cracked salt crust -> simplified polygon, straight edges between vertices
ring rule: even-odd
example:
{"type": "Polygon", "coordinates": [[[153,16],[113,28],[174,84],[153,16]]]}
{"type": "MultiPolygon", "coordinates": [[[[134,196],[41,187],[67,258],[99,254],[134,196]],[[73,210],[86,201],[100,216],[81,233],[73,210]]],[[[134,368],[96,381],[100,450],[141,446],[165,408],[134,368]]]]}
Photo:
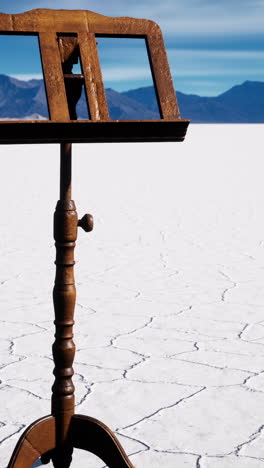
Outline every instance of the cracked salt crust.
{"type": "Polygon", "coordinates": [[[219,457],[206,457],[201,459],[200,468],[262,468],[264,461],[263,459],[244,457],[238,457],[230,455],[231,456],[219,457]]]}
{"type": "Polygon", "coordinates": [[[240,446],[237,452],[240,456],[249,457],[255,459],[263,459],[264,462],[264,447],[263,443],[264,441],[264,437],[263,432],[264,426],[262,426],[256,433],[252,435],[250,440],[240,446]]]}
{"type": "Polygon", "coordinates": [[[262,392],[251,392],[245,388],[232,386],[223,388],[204,389],[183,400],[183,402],[169,409],[165,409],[147,420],[142,424],[126,429],[122,433],[143,441],[157,450],[176,451],[206,455],[213,455],[223,456],[235,452],[236,448],[246,441],[250,440],[251,434],[262,425],[262,414],[253,410],[257,405],[258,409],[263,405],[264,397],[262,392]],[[242,426],[240,418],[245,422],[242,426]],[[173,424],[174,431],[170,431],[173,424]]]}
{"type": "Polygon", "coordinates": [[[96,384],[93,388],[91,395],[82,405],[78,411],[82,411],[85,414],[89,414],[98,419],[102,419],[106,420],[107,424],[119,432],[123,433],[123,429],[136,425],[165,408],[174,406],[181,400],[197,391],[190,386],[185,386],[166,384],[158,384],[127,381],[124,379],[110,383],[96,384]],[[116,412],[116,395],[119,395],[118,407],[120,409],[116,412]],[[105,397],[107,391],[107,401],[105,397]],[[144,405],[141,404],[144,400],[144,405]]]}
{"type": "MultiPolygon", "coordinates": [[[[74,145],[73,152],[74,171],[73,192],[79,214],[88,211],[95,215],[95,229],[90,235],[80,231],[76,249],[76,270],[77,296],[75,338],[77,349],[75,361],[76,411],[99,418],[114,430],[136,467],[197,468],[264,468],[263,436],[264,372],[264,249],[262,125],[196,125],[191,127],[184,144],[74,145]]],[[[59,151],[57,145],[2,147],[3,163],[0,175],[1,207],[0,232],[1,271],[0,276],[0,468],[5,468],[18,438],[29,423],[50,412],[50,388],[53,383],[51,345],[54,340],[52,294],[55,252],[52,236],[52,216],[58,195],[59,151]]],[[[71,468],[102,468],[103,463],[90,454],[76,449],[71,468]]]]}

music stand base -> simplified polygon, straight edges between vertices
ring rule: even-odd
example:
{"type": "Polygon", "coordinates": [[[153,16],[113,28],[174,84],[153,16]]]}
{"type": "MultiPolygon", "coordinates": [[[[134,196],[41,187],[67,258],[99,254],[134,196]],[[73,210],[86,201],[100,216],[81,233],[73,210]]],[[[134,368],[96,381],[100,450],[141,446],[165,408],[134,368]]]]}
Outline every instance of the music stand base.
{"type": "MultiPolygon", "coordinates": [[[[49,463],[52,459],[55,468],[66,468],[65,460],[62,465],[63,456],[63,452],[71,453],[74,448],[81,449],[92,453],[101,459],[110,468],[133,468],[133,466],[115,435],[105,424],[92,417],[81,415],[73,415],[71,420],[67,442],[64,447],[60,448],[56,446],[56,418],[50,415],[35,421],[26,429],[20,438],[14,450],[7,468],[30,468],[35,461],[40,458],[43,464],[49,463]],[[56,458],[56,451],[59,456],[56,458]]],[[[68,460],[70,467],[71,459],[71,454],[68,460]]]]}

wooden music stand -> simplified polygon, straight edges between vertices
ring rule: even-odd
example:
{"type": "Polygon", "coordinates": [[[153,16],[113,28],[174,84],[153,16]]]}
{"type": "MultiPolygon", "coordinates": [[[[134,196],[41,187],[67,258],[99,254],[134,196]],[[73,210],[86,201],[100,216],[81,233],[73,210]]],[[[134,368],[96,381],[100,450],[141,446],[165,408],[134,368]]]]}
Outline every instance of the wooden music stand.
{"type": "Polygon", "coordinates": [[[88,11],[56,10],[38,9],[16,15],[0,14],[0,34],[23,34],[38,35],[50,117],[49,121],[0,121],[0,144],[37,143],[60,143],[61,151],[60,188],[60,199],[57,203],[54,219],[54,234],[56,250],[56,274],[53,294],[56,332],[53,346],[54,370],[55,381],[52,390],[52,404],[51,415],[43,417],[32,423],[21,436],[11,457],[8,468],[29,468],[40,456],[43,463],[47,463],[52,460],[55,468],[68,468],[71,464],[73,448],[78,448],[86,450],[98,456],[111,468],[134,468],[112,431],[101,422],[88,416],[74,415],[74,386],[72,382],[75,347],[73,340],[73,319],[76,293],[74,279],[74,251],[78,225],[88,232],[93,229],[93,219],[91,215],[86,215],[78,221],[75,204],[71,197],[71,142],[94,142],[183,141],[185,136],[189,121],[180,119],[178,107],[161,32],[157,24],[148,20],[128,18],[111,18],[88,11]],[[96,36],[113,37],[140,37],[145,39],[161,118],[156,120],[110,120],[96,44],[96,36]],[[78,121],[75,108],[80,97],[83,84],[85,88],[89,108],[90,120],[78,121]],[[82,74],[77,75],[72,73],[72,67],[79,57],[81,62],[82,74]]]}

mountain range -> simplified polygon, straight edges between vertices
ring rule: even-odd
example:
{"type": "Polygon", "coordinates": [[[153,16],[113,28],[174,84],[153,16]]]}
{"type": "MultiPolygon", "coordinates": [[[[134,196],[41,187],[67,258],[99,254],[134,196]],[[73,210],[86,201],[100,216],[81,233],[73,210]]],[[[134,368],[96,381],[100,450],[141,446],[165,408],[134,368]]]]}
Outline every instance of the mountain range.
{"type": "MultiPolygon", "coordinates": [[[[194,123],[264,123],[264,82],[248,81],[233,87],[227,91],[215,97],[204,97],[192,94],[185,94],[178,91],[177,96],[182,118],[190,119],[194,123]]],[[[43,80],[22,81],[9,76],[0,74],[0,119],[48,118],[48,112],[45,89],[43,80]]],[[[122,92],[118,92],[109,88],[105,90],[111,119],[159,119],[159,113],[154,88],[150,86],[122,92]]],[[[77,105],[78,118],[89,118],[84,91],[77,105]]]]}

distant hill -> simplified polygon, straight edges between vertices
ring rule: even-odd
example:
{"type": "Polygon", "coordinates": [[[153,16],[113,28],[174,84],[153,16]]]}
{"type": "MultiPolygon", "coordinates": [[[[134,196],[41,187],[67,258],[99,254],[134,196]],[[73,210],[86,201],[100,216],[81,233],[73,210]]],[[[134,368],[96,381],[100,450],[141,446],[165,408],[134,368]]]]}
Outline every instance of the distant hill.
{"type": "Polygon", "coordinates": [[[46,102],[46,98],[43,80],[37,80],[23,81],[4,75],[0,75],[0,118],[8,117],[11,118],[22,118],[34,114],[39,114],[45,117],[48,117],[48,112],[46,102]]]}
{"type": "Polygon", "coordinates": [[[233,87],[224,93],[216,97],[201,97],[197,95],[187,95],[177,91],[177,96],[182,118],[190,118],[193,122],[200,123],[264,123],[264,82],[259,82],[247,81],[242,84],[233,87]]]}
{"type": "Polygon", "coordinates": [[[106,92],[110,116],[113,119],[156,119],[158,115],[158,108],[156,111],[143,100],[140,99],[140,96],[135,98],[127,93],[120,93],[108,88],[106,92]]]}
{"type": "MultiPolygon", "coordinates": [[[[186,118],[195,123],[264,123],[264,82],[247,81],[242,84],[235,86],[226,92],[215,97],[205,97],[177,92],[178,101],[182,118],[186,118]]],[[[48,118],[48,111],[43,80],[22,81],[5,75],[0,75],[0,118],[22,119],[36,114],[39,118],[48,118]]],[[[153,87],[146,87],[119,93],[112,89],[105,89],[111,118],[116,119],[154,119],[160,117],[153,87]]],[[[88,118],[84,92],[77,106],[77,111],[79,118],[88,118]]]]}

